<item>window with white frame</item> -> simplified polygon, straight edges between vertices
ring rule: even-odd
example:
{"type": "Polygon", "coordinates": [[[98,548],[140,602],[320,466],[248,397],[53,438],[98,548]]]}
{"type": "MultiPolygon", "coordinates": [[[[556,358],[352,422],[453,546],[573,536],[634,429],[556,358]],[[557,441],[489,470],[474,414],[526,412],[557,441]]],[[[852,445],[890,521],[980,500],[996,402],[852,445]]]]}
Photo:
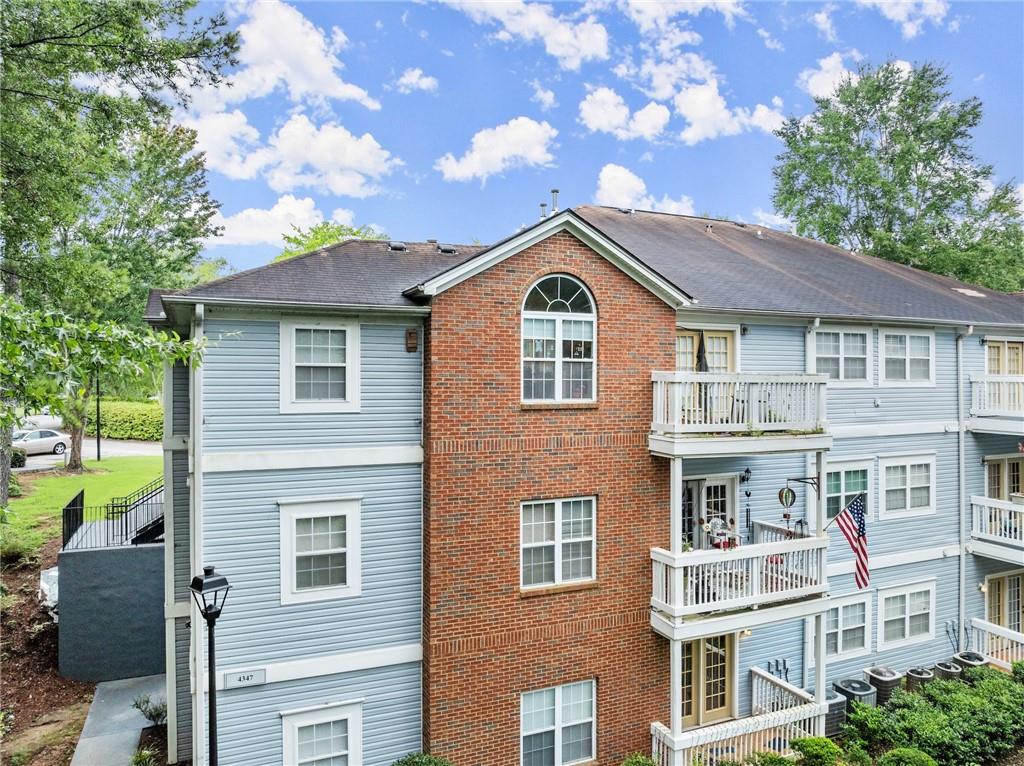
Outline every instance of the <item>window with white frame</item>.
{"type": "Polygon", "coordinates": [[[596,315],[593,302],[588,291],[577,279],[564,275],[551,275],[540,280],[528,292],[522,311],[522,399],[528,402],[590,401],[596,400],[596,315]]]}
{"type": "MultiPolygon", "coordinates": [[[[838,659],[852,658],[870,652],[871,634],[871,595],[835,598],[836,604],[825,615],[825,645],[827,657],[838,659]]],[[[808,622],[810,627],[811,640],[809,657],[812,665],[814,658],[814,627],[815,621],[812,617],[808,622]]]]}
{"type": "Polygon", "coordinates": [[[359,766],[362,762],[362,716],[360,704],[337,704],[304,711],[282,713],[283,743],[283,766],[359,766]]]}
{"type": "Polygon", "coordinates": [[[934,383],[934,335],[929,333],[891,332],[886,330],[882,334],[882,382],[893,384],[929,385],[934,383]]]}
{"type": "Polygon", "coordinates": [[[523,502],[521,505],[521,585],[525,588],[593,580],[595,576],[595,497],[523,502]]]}
{"type": "Polygon", "coordinates": [[[281,603],[300,603],[359,595],[361,582],[360,569],[360,500],[356,498],[320,499],[299,502],[279,501],[281,546],[281,603]]]}
{"type": "Polygon", "coordinates": [[[919,515],[934,513],[936,509],[935,486],[935,456],[928,455],[882,459],[879,464],[883,483],[881,497],[880,518],[919,515]]]}
{"type": "Polygon", "coordinates": [[[879,595],[879,649],[928,640],[934,636],[934,622],[935,586],[934,582],[929,582],[881,591],[879,595]]]}
{"type": "Polygon", "coordinates": [[[590,680],[521,694],[521,766],[563,766],[593,759],[596,751],[596,706],[595,681],[590,680]]]}
{"type": "Polygon", "coordinates": [[[815,372],[828,375],[831,380],[844,381],[853,384],[870,385],[871,371],[870,342],[871,335],[868,329],[848,330],[826,328],[815,331],[815,372]]]}
{"type": "Polygon", "coordinates": [[[314,412],[318,413],[358,411],[360,398],[359,373],[359,329],[356,321],[298,320],[287,320],[280,323],[280,411],[284,413],[314,412]]]}
{"type": "Polygon", "coordinates": [[[864,460],[847,464],[829,464],[826,481],[826,512],[829,519],[835,518],[843,509],[859,495],[864,493],[867,497],[866,512],[870,512],[870,464],[864,460]]]}

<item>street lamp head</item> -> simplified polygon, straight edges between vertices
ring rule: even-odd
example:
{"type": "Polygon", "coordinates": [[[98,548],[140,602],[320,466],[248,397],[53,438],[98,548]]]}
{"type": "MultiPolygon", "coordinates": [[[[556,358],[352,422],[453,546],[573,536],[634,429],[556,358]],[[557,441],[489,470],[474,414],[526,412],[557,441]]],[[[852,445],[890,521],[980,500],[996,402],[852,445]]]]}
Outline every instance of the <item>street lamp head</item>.
{"type": "Polygon", "coordinates": [[[205,618],[209,620],[215,620],[221,613],[230,586],[226,577],[215,572],[214,566],[204,566],[203,574],[194,576],[189,587],[198,608],[205,618]]]}

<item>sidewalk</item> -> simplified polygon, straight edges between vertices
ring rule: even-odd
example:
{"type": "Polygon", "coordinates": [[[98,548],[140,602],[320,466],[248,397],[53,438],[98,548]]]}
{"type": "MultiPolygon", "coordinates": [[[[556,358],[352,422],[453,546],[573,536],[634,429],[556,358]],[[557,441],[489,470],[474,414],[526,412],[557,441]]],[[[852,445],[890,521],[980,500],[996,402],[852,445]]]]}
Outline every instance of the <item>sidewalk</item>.
{"type": "Polygon", "coordinates": [[[104,682],[98,684],[70,766],[129,766],[139,742],[141,731],[151,724],[131,704],[137,697],[148,694],[153,700],[165,698],[165,675],[156,675],[104,682]]]}

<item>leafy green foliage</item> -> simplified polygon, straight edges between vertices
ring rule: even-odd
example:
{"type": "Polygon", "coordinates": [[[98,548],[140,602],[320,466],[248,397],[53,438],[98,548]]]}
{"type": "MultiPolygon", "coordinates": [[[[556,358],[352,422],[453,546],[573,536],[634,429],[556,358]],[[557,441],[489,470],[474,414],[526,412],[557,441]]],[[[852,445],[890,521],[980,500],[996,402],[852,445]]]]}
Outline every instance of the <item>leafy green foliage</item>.
{"type": "Polygon", "coordinates": [[[876,68],[865,66],[839,86],[831,97],[816,99],[816,110],[804,118],[790,118],[777,133],[786,146],[775,169],[774,205],[780,213],[794,219],[797,233],[861,252],[999,290],[1024,290],[1024,228],[1013,183],[994,184],[992,167],[981,162],[971,151],[972,133],[982,121],[982,105],[975,97],[957,103],[951,96],[948,74],[940,67],[926,63],[906,72],[891,62],[876,68]]]}
{"type": "Polygon", "coordinates": [[[451,762],[444,758],[422,753],[406,755],[395,761],[391,766],[453,766],[451,762]]]}
{"type": "Polygon", "coordinates": [[[27,457],[25,451],[14,447],[11,454],[11,466],[15,468],[25,467],[27,457]]]}
{"type": "Polygon", "coordinates": [[[755,753],[747,757],[743,763],[747,766],[793,766],[793,762],[789,759],[775,753],[764,752],[762,753],[755,753]]]}
{"type": "Polygon", "coordinates": [[[20,497],[22,494],[22,489],[17,475],[12,473],[9,477],[8,484],[8,496],[12,498],[20,497]]]}
{"type": "Polygon", "coordinates": [[[841,749],[832,741],[823,737],[808,737],[791,740],[791,748],[801,755],[799,763],[805,766],[836,766],[842,753],[841,749]]]}
{"type": "MultiPolygon", "coordinates": [[[[163,408],[159,402],[127,402],[102,400],[100,406],[101,428],[103,438],[160,441],[163,435],[163,408]]],[[[95,408],[88,408],[85,430],[86,435],[95,435],[95,408]]]]}
{"type": "Polygon", "coordinates": [[[131,766],[159,766],[160,762],[157,752],[147,749],[140,749],[133,754],[131,766]]]}
{"type": "Polygon", "coordinates": [[[911,748],[897,748],[886,753],[879,759],[878,766],[937,766],[936,761],[930,756],[918,750],[911,748]]]}
{"type": "Polygon", "coordinates": [[[386,234],[378,232],[369,226],[353,227],[331,221],[325,221],[305,229],[293,225],[291,234],[282,235],[286,246],[279,255],[275,257],[274,262],[281,261],[328,246],[336,244],[347,239],[382,240],[387,238],[386,234]]]}
{"type": "Polygon", "coordinates": [[[132,703],[132,707],[139,711],[152,725],[157,726],[165,724],[167,720],[167,705],[165,700],[159,699],[154,701],[148,694],[143,694],[135,698],[132,703]]]}
{"type": "Polygon", "coordinates": [[[655,766],[653,759],[649,756],[638,752],[628,755],[621,765],[622,766],[655,766]]]}
{"type": "Polygon", "coordinates": [[[1012,677],[1019,683],[1024,684],[1024,661],[1017,661],[1012,664],[1012,677]]]}

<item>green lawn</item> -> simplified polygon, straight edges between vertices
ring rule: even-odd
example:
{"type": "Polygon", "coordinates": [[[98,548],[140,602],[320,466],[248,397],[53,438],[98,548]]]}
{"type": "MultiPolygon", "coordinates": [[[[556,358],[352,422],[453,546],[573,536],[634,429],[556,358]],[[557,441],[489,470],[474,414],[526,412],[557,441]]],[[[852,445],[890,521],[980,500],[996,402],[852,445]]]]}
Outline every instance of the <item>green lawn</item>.
{"type": "Polygon", "coordinates": [[[85,505],[90,506],[104,505],[113,497],[126,495],[159,476],[162,471],[162,457],[157,456],[107,458],[101,461],[86,461],[87,472],[80,474],[50,474],[21,475],[25,495],[11,500],[10,524],[1,530],[3,560],[17,558],[17,551],[24,557],[35,555],[45,542],[61,535],[61,511],[80,489],[85,489],[85,505]]]}

